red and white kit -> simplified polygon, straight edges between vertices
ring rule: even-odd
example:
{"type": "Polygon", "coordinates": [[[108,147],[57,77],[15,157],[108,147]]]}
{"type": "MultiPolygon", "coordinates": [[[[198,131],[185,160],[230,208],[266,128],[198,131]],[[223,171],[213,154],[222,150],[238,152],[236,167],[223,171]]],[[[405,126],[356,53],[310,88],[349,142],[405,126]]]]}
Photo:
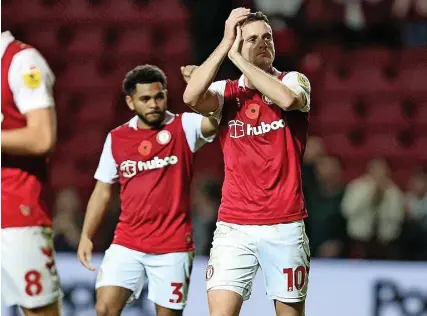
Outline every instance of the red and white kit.
{"type": "Polygon", "coordinates": [[[173,309],[183,309],[186,302],[194,248],[189,200],[194,154],[204,144],[214,139],[202,136],[201,129],[202,116],[194,113],[185,113],[179,116],[166,111],[165,119],[160,129],[141,129],[137,127],[138,117],[136,116],[127,123],[115,129],[108,134],[95,176],[97,180],[106,183],[120,182],[122,209],[112,246],[107,250],[99,272],[96,287],[107,286],[120,286],[134,291],[131,300],[138,297],[147,279],[149,288],[149,299],[161,306],[173,309]]]}
{"type": "MultiPolygon", "coordinates": [[[[1,251],[2,263],[2,292],[3,298],[8,305],[19,305],[29,309],[44,306],[56,301],[61,294],[59,287],[59,280],[54,262],[53,237],[51,226],[51,217],[46,206],[47,194],[45,181],[47,174],[47,162],[45,157],[15,156],[2,153],[1,162],[1,213],[2,217],[1,226],[2,247],[1,251]]],[[[1,86],[2,92],[1,103],[1,131],[26,127],[26,113],[35,110],[54,106],[52,91],[55,78],[47,63],[37,50],[28,45],[15,40],[10,32],[3,32],[1,42],[1,57],[2,77],[1,86]]]]}
{"type": "Polygon", "coordinates": [[[308,101],[303,109],[295,111],[284,111],[258,91],[245,87],[243,75],[239,80],[214,82],[209,89],[217,94],[220,106],[215,114],[220,120],[220,139],[224,155],[225,175],[218,221],[206,275],[208,289],[228,289],[242,295],[245,300],[249,298],[253,279],[259,267],[263,270],[268,298],[286,302],[296,302],[304,300],[306,296],[309,264],[309,248],[303,220],[307,215],[302,189],[301,170],[302,160],[306,144],[309,121],[310,97],[310,83],[304,75],[297,72],[281,73],[275,70],[275,75],[289,88],[296,93],[303,93],[308,101]]]}

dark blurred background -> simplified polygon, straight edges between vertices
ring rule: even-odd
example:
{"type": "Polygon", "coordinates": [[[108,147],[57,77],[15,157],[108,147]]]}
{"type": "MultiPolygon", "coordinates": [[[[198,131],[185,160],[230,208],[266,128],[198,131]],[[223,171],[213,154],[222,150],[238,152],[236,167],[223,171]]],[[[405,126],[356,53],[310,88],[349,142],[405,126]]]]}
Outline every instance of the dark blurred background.
{"type": "MultiPolygon", "coordinates": [[[[286,71],[297,70],[307,75],[312,85],[312,122],[304,166],[304,189],[310,216],[306,223],[314,257],[382,259],[427,260],[427,0],[363,0],[357,1],[335,0],[120,0],[2,0],[2,30],[10,30],[15,37],[38,48],[50,64],[57,78],[55,90],[59,129],[59,143],[52,161],[51,182],[55,194],[54,207],[57,251],[76,252],[86,204],[94,184],[93,177],[105,137],[109,130],[123,123],[132,116],[124,102],[120,84],[127,71],[139,64],[156,64],[166,72],[169,80],[169,108],[175,112],[189,111],[181,100],[185,84],[180,74],[180,65],[201,64],[222,39],[224,22],[232,9],[241,6],[263,11],[270,17],[276,48],[276,68],[286,71]]],[[[208,255],[220,200],[223,168],[221,151],[218,142],[203,148],[198,155],[192,204],[197,255],[208,255]]],[[[117,195],[96,241],[96,250],[102,252],[109,246],[120,210],[120,201],[117,195]]],[[[229,61],[225,61],[218,78],[238,78],[239,74],[229,61]]]]}

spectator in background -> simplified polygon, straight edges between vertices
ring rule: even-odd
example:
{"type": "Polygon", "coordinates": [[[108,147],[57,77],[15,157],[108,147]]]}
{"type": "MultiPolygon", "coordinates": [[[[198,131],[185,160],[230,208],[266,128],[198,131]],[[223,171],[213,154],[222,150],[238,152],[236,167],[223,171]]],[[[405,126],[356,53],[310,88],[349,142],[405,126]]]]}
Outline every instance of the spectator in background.
{"type": "Polygon", "coordinates": [[[83,213],[82,202],[76,189],[72,187],[68,187],[61,190],[57,195],[55,203],[55,214],[53,220],[53,229],[55,233],[54,244],[55,242],[55,249],[60,252],[76,252],[80,239],[81,229],[83,221],[83,213]]]}
{"type": "Polygon", "coordinates": [[[213,179],[209,178],[202,178],[197,180],[197,184],[194,188],[194,191],[192,205],[192,214],[194,238],[196,247],[196,255],[208,256],[210,249],[216,224],[218,210],[221,198],[221,187],[219,183],[213,179]]]}
{"type": "Polygon", "coordinates": [[[393,182],[390,177],[390,170],[386,161],[382,159],[374,159],[369,164],[366,174],[352,181],[348,186],[345,193],[342,205],[343,213],[347,220],[347,232],[352,241],[352,250],[358,252],[358,256],[369,259],[397,259],[396,241],[401,233],[404,216],[404,199],[403,195],[399,189],[393,182]]]}
{"type": "Polygon", "coordinates": [[[405,46],[412,47],[417,47],[415,46],[424,47],[427,43],[427,1],[423,0],[395,0],[393,4],[392,11],[394,16],[402,21],[401,30],[403,37],[403,41],[405,46]]]}
{"type": "Polygon", "coordinates": [[[413,220],[418,222],[421,225],[427,230],[427,172],[424,170],[417,170],[413,175],[411,179],[408,192],[406,196],[407,201],[408,217],[413,220]]]}
{"type": "Polygon", "coordinates": [[[312,191],[306,198],[309,213],[308,222],[311,248],[313,256],[322,257],[339,257],[343,256],[346,231],[345,230],[345,222],[341,210],[341,205],[344,192],[344,186],[342,182],[342,167],[338,158],[329,156],[319,157],[315,165],[315,173],[318,183],[317,189],[312,191]]]}
{"type": "Polygon", "coordinates": [[[325,146],[324,142],[322,138],[313,136],[308,138],[307,142],[306,149],[303,160],[302,174],[303,188],[305,196],[309,195],[311,191],[317,189],[317,182],[315,172],[315,165],[317,160],[325,155],[325,146]]]}
{"type": "Polygon", "coordinates": [[[409,189],[406,195],[406,199],[407,219],[405,223],[402,239],[402,248],[405,259],[414,260],[427,260],[427,250],[425,246],[425,242],[427,239],[427,171],[420,169],[415,171],[409,183],[409,189]]]}

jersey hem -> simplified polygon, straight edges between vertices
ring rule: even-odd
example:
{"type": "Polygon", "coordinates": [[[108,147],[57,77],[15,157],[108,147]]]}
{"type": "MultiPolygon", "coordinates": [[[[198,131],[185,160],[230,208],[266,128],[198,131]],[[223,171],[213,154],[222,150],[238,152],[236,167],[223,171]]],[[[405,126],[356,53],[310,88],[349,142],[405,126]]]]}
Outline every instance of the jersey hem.
{"type": "Polygon", "coordinates": [[[277,224],[288,223],[298,221],[304,219],[308,217],[306,210],[304,212],[290,216],[285,216],[277,218],[258,218],[254,219],[246,218],[238,218],[231,216],[226,216],[219,214],[218,218],[218,222],[220,221],[233,224],[244,225],[273,225],[277,224]]]}
{"type": "Polygon", "coordinates": [[[27,224],[3,224],[2,222],[1,229],[14,228],[19,228],[36,227],[41,227],[52,228],[52,221],[49,221],[45,223],[27,224]]]}
{"type": "Polygon", "coordinates": [[[189,247],[178,247],[162,248],[154,249],[152,248],[138,247],[134,245],[125,242],[117,241],[119,242],[115,242],[111,243],[114,244],[122,246],[132,250],[149,254],[163,254],[181,252],[187,252],[194,251],[195,249],[194,244],[189,247]]]}

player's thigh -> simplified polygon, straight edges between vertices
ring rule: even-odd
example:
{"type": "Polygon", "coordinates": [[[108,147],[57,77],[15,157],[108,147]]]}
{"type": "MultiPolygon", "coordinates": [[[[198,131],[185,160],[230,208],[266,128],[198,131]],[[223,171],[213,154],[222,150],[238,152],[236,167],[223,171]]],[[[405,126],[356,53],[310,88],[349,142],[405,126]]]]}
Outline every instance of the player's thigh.
{"type": "Polygon", "coordinates": [[[40,227],[23,227],[21,228],[7,228],[1,230],[2,244],[1,251],[2,263],[2,290],[3,298],[8,305],[18,305],[26,309],[34,309],[50,305],[58,300],[62,295],[60,287],[59,279],[55,264],[55,255],[53,247],[53,234],[52,229],[40,227]]]}
{"type": "Polygon", "coordinates": [[[119,306],[123,307],[128,300],[130,302],[139,297],[143,288],[146,278],[146,273],[141,260],[142,253],[113,243],[106,252],[99,270],[96,282],[97,296],[97,305],[108,305],[107,307],[116,309],[119,306]],[[127,300],[123,302],[119,299],[126,295],[130,293],[127,300]],[[109,300],[116,295],[117,299],[109,300]]]}
{"type": "Polygon", "coordinates": [[[59,316],[61,315],[60,310],[60,306],[59,301],[57,301],[53,303],[46,306],[41,307],[32,309],[21,308],[24,315],[27,316],[59,316]]]}
{"type": "Polygon", "coordinates": [[[305,233],[304,221],[291,222],[293,223],[270,226],[266,226],[264,236],[258,245],[258,256],[265,280],[267,296],[271,299],[284,303],[295,303],[304,302],[307,294],[308,280],[310,260],[310,255],[308,239],[305,233]]]}
{"type": "Polygon", "coordinates": [[[238,316],[240,312],[243,302],[243,297],[239,294],[234,291],[222,289],[215,289],[217,290],[212,290],[208,292],[208,300],[209,310],[210,316],[238,316]]]}
{"type": "Polygon", "coordinates": [[[278,316],[305,316],[305,301],[293,303],[286,303],[275,300],[274,302],[276,314],[278,316]]]}
{"type": "Polygon", "coordinates": [[[97,289],[96,294],[96,311],[98,316],[105,315],[109,316],[114,315],[119,315],[125,306],[127,302],[132,295],[134,291],[118,286],[102,286],[97,289]]]}
{"type": "Polygon", "coordinates": [[[148,281],[148,299],[152,301],[156,304],[167,309],[177,310],[181,310],[185,307],[187,300],[191,273],[194,254],[191,250],[191,252],[180,252],[156,255],[152,254],[145,254],[143,261],[146,270],[148,281]]]}
{"type": "Polygon", "coordinates": [[[235,315],[240,309],[243,301],[249,299],[251,292],[253,280],[255,276],[259,266],[256,254],[256,245],[250,234],[243,230],[241,226],[219,222],[215,233],[207,269],[206,270],[206,278],[208,294],[209,307],[212,315],[235,315]]]}

